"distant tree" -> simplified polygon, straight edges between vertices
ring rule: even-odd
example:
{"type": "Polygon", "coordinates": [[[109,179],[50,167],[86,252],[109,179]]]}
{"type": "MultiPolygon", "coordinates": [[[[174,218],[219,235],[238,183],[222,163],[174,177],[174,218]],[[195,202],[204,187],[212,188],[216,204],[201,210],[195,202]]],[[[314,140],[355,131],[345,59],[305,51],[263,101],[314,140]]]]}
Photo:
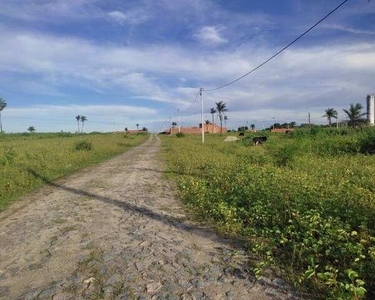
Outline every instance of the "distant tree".
{"type": "Polygon", "coordinates": [[[249,129],[248,126],[241,126],[243,127],[238,127],[238,131],[247,131],[249,129]]]}
{"type": "Polygon", "coordinates": [[[227,111],[229,110],[226,107],[226,103],[225,103],[222,101],[218,102],[214,102],[216,103],[216,109],[219,115],[221,131],[221,135],[222,133],[222,122],[224,118],[226,110],[227,111]]]}
{"type": "Polygon", "coordinates": [[[211,108],[210,112],[212,115],[212,126],[213,124],[212,128],[212,132],[213,134],[214,126],[214,116],[216,112],[217,112],[215,108],[211,108]]]}
{"type": "Polygon", "coordinates": [[[209,120],[205,120],[205,124],[207,125],[211,124],[211,121],[209,120]]]}
{"type": "Polygon", "coordinates": [[[174,127],[178,125],[177,124],[176,122],[172,122],[172,128],[176,128],[174,127]]]}
{"type": "Polygon", "coordinates": [[[348,125],[352,127],[355,127],[365,122],[366,121],[362,118],[367,114],[362,112],[363,106],[359,103],[355,104],[350,104],[350,106],[349,110],[343,109],[343,110],[347,115],[349,119],[348,125]]]}
{"type": "Polygon", "coordinates": [[[83,134],[84,128],[84,123],[89,120],[87,118],[86,116],[81,116],[80,119],[82,124],[82,128],[81,129],[83,134]]]}
{"type": "Polygon", "coordinates": [[[225,114],[224,119],[224,120],[226,126],[226,120],[227,122],[228,118],[225,114]]]}
{"type": "Polygon", "coordinates": [[[296,127],[296,122],[292,121],[293,122],[289,123],[290,128],[292,128],[296,127]]]}
{"type": "Polygon", "coordinates": [[[137,130],[139,130],[139,124],[136,124],[137,130]]]}
{"type": "Polygon", "coordinates": [[[126,132],[128,132],[128,128],[126,126],[125,131],[126,132]]]}
{"type": "Polygon", "coordinates": [[[2,125],[1,112],[6,108],[7,104],[4,99],[0,98],[0,133],[4,132],[3,131],[2,125]]]}
{"type": "Polygon", "coordinates": [[[31,133],[35,132],[36,130],[34,126],[30,126],[27,130],[31,133]]]}
{"type": "Polygon", "coordinates": [[[142,130],[143,132],[147,132],[149,130],[145,127],[143,127],[142,130]]]}
{"type": "Polygon", "coordinates": [[[251,130],[255,130],[255,124],[251,124],[250,126],[251,130]]]}
{"type": "Polygon", "coordinates": [[[326,117],[329,125],[330,128],[332,124],[332,118],[338,119],[337,118],[337,112],[336,110],[332,108],[329,108],[325,110],[325,115],[321,116],[324,117],[326,117]]]}
{"type": "Polygon", "coordinates": [[[78,130],[77,133],[80,133],[80,124],[79,126],[81,118],[81,117],[82,116],[78,115],[75,117],[77,121],[78,130]]]}

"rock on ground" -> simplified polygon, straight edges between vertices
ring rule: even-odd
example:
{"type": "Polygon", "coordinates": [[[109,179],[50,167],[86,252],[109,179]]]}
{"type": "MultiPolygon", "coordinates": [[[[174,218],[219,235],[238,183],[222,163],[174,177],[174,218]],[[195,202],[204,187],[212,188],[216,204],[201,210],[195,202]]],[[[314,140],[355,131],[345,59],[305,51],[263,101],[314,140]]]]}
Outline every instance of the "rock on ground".
{"type": "Polygon", "coordinates": [[[239,140],[240,139],[234,136],[229,136],[225,138],[224,141],[225,142],[234,142],[239,140]]]}

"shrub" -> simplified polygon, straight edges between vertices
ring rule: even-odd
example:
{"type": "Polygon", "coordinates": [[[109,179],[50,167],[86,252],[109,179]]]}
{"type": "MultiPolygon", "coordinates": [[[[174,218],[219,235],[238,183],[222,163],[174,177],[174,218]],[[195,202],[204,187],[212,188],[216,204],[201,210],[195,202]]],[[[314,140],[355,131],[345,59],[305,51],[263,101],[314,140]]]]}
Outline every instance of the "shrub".
{"type": "Polygon", "coordinates": [[[17,157],[17,153],[13,147],[9,147],[5,146],[4,149],[4,157],[3,164],[6,165],[11,164],[16,157],[17,157]]]}
{"type": "Polygon", "coordinates": [[[185,137],[185,134],[181,132],[180,132],[176,134],[176,137],[181,138],[181,137],[185,137]]]}
{"type": "Polygon", "coordinates": [[[84,140],[76,142],[75,147],[76,150],[82,150],[89,151],[93,149],[92,143],[89,141],[84,140]]]}
{"type": "Polygon", "coordinates": [[[215,222],[220,229],[240,236],[251,245],[251,249],[262,261],[252,270],[259,275],[261,265],[278,264],[282,270],[288,273],[296,285],[304,285],[319,299],[375,299],[375,187],[373,179],[375,175],[375,156],[360,155],[358,152],[370,153],[375,145],[375,131],[370,128],[359,130],[346,129],[340,130],[333,129],[298,130],[293,138],[282,135],[271,134],[271,139],[262,147],[247,147],[251,142],[251,138],[245,139],[238,143],[224,144],[219,137],[213,136],[207,138],[206,145],[202,147],[197,136],[192,136],[179,140],[164,139],[165,153],[175,153],[167,156],[172,170],[183,175],[177,178],[183,199],[202,218],[215,222]]]}
{"type": "Polygon", "coordinates": [[[360,141],[360,152],[366,154],[375,154],[375,131],[371,131],[373,132],[368,132],[360,141]]]}

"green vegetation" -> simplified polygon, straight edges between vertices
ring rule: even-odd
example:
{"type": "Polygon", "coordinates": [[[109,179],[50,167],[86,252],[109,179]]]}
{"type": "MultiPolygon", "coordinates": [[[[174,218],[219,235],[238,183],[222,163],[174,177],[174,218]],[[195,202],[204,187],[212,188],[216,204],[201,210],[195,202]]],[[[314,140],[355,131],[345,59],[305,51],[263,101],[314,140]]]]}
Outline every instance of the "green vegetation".
{"type": "Polygon", "coordinates": [[[208,135],[205,146],[200,143],[200,136],[187,136],[183,139],[164,137],[164,156],[168,161],[170,172],[176,175],[183,199],[196,213],[198,217],[210,220],[225,232],[240,236],[248,242],[248,248],[258,258],[252,270],[258,276],[264,267],[277,266],[280,272],[302,289],[306,289],[321,299],[375,299],[375,155],[368,155],[375,150],[375,130],[371,128],[338,130],[313,128],[312,130],[298,130],[293,134],[284,135],[265,132],[249,135],[237,142],[223,143],[224,136],[208,135]],[[262,146],[254,146],[251,138],[256,135],[268,135],[268,141],[262,146]]]}
{"type": "Polygon", "coordinates": [[[0,134],[0,210],[4,209],[10,202],[20,198],[21,196],[30,191],[41,186],[45,182],[49,182],[73,172],[79,169],[105,160],[116,155],[123,153],[131,147],[139,144],[147,139],[148,135],[146,134],[135,135],[125,141],[123,135],[117,134],[97,134],[81,135],[66,133],[61,133],[31,134],[24,133],[22,134],[0,134]],[[89,151],[78,151],[80,150],[91,150],[89,151]]]}
{"type": "Polygon", "coordinates": [[[4,99],[0,98],[0,133],[4,132],[3,131],[2,124],[1,112],[7,107],[7,104],[4,99]]]}
{"type": "Polygon", "coordinates": [[[77,141],[75,145],[75,149],[78,150],[85,150],[87,151],[92,150],[93,147],[91,142],[86,140],[81,140],[83,141],[77,141]]]}

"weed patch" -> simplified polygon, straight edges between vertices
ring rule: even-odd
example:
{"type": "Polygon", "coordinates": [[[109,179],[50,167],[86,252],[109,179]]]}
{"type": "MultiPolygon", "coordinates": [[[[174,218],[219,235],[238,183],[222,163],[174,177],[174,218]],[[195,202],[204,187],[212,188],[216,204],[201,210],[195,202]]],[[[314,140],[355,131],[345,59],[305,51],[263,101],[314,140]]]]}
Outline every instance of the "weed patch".
{"type": "Polygon", "coordinates": [[[165,158],[168,162],[170,171],[179,175],[173,177],[178,181],[181,195],[188,206],[194,210],[197,216],[210,221],[226,232],[239,235],[251,245],[251,250],[260,260],[252,267],[255,274],[260,275],[264,267],[277,265],[300,288],[309,290],[320,299],[375,299],[375,156],[367,155],[375,144],[375,131],[371,127],[361,130],[340,130],[330,129],[298,130],[292,135],[271,134],[265,144],[260,147],[250,146],[250,137],[236,143],[223,143],[223,137],[212,135],[207,137],[206,144],[202,145],[199,136],[188,136],[184,139],[173,139],[163,138],[165,158]]]}

